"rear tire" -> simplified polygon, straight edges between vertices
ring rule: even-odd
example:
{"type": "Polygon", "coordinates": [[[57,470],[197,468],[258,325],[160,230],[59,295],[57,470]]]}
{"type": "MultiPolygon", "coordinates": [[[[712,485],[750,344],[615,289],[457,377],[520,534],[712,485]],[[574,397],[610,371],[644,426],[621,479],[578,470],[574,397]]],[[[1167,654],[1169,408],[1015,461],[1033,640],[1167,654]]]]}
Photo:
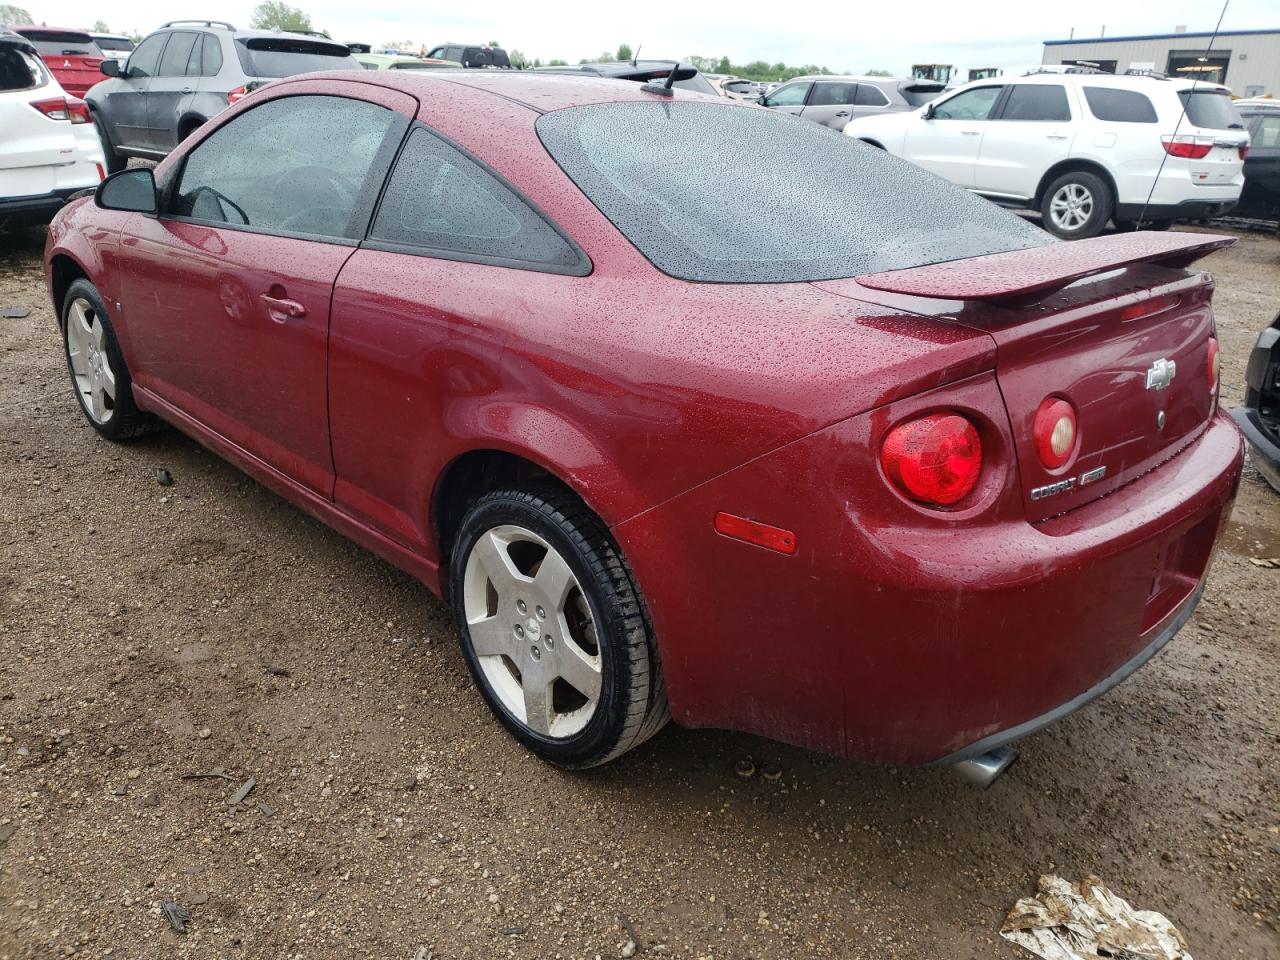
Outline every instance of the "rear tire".
{"type": "Polygon", "coordinates": [[[568,768],[585,768],[603,764],[649,739],[669,720],[669,713],[656,645],[630,572],[602,521],[558,484],[544,483],[490,492],[479,499],[464,516],[450,556],[450,592],[464,655],[478,688],[501,723],[525,747],[551,763],[568,768]]]}
{"type": "Polygon", "coordinates": [[[1098,235],[1111,217],[1115,202],[1110,187],[1097,175],[1082,171],[1072,171],[1060,176],[1050,183],[1043,193],[1040,208],[1044,229],[1063,239],[1081,239],[1098,235]]]}

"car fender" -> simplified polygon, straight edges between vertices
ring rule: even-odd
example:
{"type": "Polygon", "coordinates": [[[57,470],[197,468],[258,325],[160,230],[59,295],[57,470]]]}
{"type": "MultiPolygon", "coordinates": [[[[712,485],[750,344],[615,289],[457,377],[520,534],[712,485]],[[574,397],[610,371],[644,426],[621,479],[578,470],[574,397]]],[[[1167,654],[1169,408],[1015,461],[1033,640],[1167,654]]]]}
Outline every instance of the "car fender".
{"type": "Polygon", "coordinates": [[[132,352],[124,319],[115,307],[119,302],[118,272],[111,269],[109,262],[114,254],[125,219],[135,214],[119,213],[114,216],[109,227],[99,223],[101,214],[89,196],[70,202],[59,211],[48,228],[44,260],[45,277],[57,321],[61,325],[60,297],[76,276],[82,276],[95,286],[108,308],[126,363],[131,364],[132,352]],[[95,225],[90,225],[89,218],[95,214],[95,225]]]}

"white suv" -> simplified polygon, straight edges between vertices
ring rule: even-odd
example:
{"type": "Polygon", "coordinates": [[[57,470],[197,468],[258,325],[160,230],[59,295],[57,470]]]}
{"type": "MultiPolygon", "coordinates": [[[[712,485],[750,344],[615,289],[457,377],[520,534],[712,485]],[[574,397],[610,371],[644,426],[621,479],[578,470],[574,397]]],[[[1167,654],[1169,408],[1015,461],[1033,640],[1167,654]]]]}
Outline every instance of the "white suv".
{"type": "Polygon", "coordinates": [[[85,101],[68,96],[45,66],[28,39],[0,30],[0,228],[48,222],[74,193],[96,186],[105,176],[105,161],[99,136],[85,101]]]}
{"type": "Polygon", "coordinates": [[[1225,86],[1150,76],[1048,73],[971,82],[915,111],[852,120],[843,132],[886,150],[1003,205],[1040,210],[1045,228],[1059,237],[1073,239],[1097,235],[1110,219],[1122,230],[1139,226],[1166,227],[1175,219],[1214,217],[1233,207],[1241,194],[1248,135],[1225,86]]]}

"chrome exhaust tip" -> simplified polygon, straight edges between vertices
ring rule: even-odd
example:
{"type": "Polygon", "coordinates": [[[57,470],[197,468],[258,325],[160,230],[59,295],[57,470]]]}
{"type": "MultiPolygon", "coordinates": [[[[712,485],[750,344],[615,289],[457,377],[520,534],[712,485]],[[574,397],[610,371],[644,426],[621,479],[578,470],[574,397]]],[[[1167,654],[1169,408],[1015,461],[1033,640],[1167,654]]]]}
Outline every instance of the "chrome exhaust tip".
{"type": "Polygon", "coordinates": [[[1019,751],[1003,746],[972,758],[955,763],[951,767],[971,784],[981,789],[987,789],[997,780],[1004,775],[1017,759],[1019,755],[1019,751]]]}

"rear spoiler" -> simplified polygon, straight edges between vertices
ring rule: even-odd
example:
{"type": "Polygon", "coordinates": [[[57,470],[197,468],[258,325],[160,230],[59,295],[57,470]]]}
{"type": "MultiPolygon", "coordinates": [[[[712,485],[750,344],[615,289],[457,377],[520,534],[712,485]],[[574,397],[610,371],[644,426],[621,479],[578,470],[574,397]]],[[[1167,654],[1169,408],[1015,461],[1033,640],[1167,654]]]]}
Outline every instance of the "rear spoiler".
{"type": "Polygon", "coordinates": [[[1082,278],[1141,263],[1158,264],[1177,268],[1185,267],[1208,254],[1235,243],[1235,238],[1200,233],[1147,231],[1103,236],[1070,242],[1054,242],[1039,247],[860,276],[855,281],[862,286],[890,292],[937,299],[973,300],[1010,305],[1040,300],[1082,278]]]}

